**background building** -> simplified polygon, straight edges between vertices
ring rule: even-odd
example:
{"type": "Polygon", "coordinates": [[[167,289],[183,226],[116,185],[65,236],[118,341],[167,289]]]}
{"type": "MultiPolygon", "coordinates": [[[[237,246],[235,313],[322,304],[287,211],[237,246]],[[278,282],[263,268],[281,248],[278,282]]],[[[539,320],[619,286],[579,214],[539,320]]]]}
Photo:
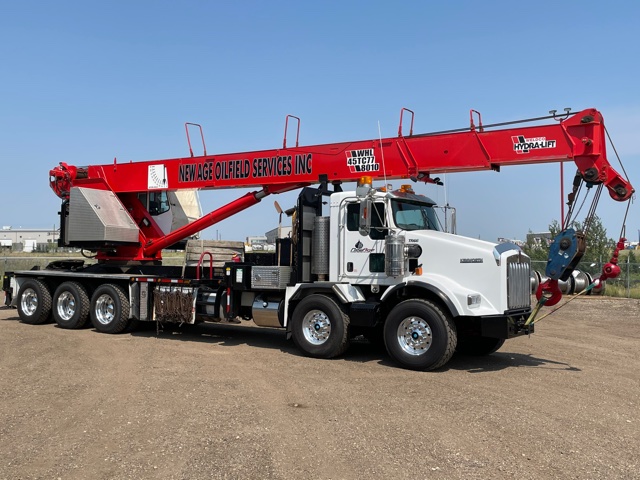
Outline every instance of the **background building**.
{"type": "Polygon", "coordinates": [[[552,241],[551,232],[541,232],[539,233],[527,233],[527,243],[536,246],[549,246],[552,241]]]}
{"type": "Polygon", "coordinates": [[[57,247],[57,244],[60,232],[54,228],[50,229],[32,229],[14,228],[10,226],[3,226],[0,232],[0,247],[2,250],[17,251],[45,251],[53,247],[57,247]]]}

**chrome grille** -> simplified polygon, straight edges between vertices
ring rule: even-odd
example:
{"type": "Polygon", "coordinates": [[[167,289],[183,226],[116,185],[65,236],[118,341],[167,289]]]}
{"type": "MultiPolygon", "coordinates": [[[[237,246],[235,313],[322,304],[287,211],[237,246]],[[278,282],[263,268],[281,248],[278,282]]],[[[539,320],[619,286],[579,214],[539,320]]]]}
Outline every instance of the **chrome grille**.
{"type": "Polygon", "coordinates": [[[507,285],[508,307],[509,310],[521,309],[530,307],[531,300],[530,295],[531,290],[530,277],[530,259],[523,255],[517,254],[507,258],[507,285]]]}

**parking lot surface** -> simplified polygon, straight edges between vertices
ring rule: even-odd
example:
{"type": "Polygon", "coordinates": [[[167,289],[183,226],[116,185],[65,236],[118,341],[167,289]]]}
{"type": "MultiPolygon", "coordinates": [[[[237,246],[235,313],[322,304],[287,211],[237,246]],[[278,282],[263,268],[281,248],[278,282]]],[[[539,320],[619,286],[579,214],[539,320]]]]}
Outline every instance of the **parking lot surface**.
{"type": "Polygon", "coordinates": [[[507,341],[500,351],[488,357],[457,357],[436,372],[415,372],[397,368],[384,353],[364,341],[354,343],[344,356],[330,361],[302,357],[281,331],[242,325],[207,324],[156,331],[155,326],[128,334],[104,335],[91,329],[63,330],[52,324],[36,326],[21,324],[14,309],[0,308],[0,479],[365,479],[508,479],[640,479],[640,303],[637,299],[578,298],[538,324],[536,334],[507,341]]]}

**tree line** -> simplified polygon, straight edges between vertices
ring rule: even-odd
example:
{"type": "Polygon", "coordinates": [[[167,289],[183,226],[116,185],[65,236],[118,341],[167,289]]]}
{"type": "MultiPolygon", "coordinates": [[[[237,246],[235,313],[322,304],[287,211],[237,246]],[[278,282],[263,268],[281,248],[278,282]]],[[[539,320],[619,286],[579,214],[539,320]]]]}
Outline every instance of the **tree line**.
{"type": "MultiPolygon", "coordinates": [[[[595,214],[586,236],[586,251],[580,263],[605,263],[610,260],[617,243],[618,239],[609,238],[600,218],[595,214]]],[[[528,235],[527,240],[523,248],[524,252],[530,257],[532,261],[547,261],[549,253],[549,244],[544,241],[536,243],[532,235],[528,235]]],[[[549,226],[549,230],[552,241],[562,229],[561,226],[557,220],[553,220],[549,226]]],[[[623,261],[633,263],[637,263],[635,251],[629,249],[627,253],[629,257],[623,261]]],[[[570,226],[577,231],[582,231],[584,226],[583,222],[575,221],[570,226]]],[[[530,229],[529,234],[533,233],[530,229]]]]}

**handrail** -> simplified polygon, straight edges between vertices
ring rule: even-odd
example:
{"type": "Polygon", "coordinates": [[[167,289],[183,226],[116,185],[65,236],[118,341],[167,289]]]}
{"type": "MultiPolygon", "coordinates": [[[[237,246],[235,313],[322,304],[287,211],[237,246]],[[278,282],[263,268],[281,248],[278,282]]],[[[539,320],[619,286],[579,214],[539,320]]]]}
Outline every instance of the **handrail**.
{"type": "Polygon", "coordinates": [[[194,156],[190,140],[188,125],[196,126],[199,127],[202,141],[203,145],[203,155],[205,156],[207,155],[206,146],[203,133],[202,126],[199,124],[187,122],[185,124],[185,128],[189,147],[190,155],[191,157],[195,157],[194,156]]]}
{"type": "Polygon", "coordinates": [[[297,127],[296,142],[295,146],[298,147],[299,145],[300,120],[300,118],[296,116],[292,115],[287,115],[285,121],[285,127],[283,144],[283,148],[287,149],[286,141],[288,126],[288,122],[289,118],[293,118],[297,120],[297,127]]]}
{"type": "Polygon", "coordinates": [[[210,279],[213,279],[213,256],[211,252],[207,251],[203,251],[200,256],[196,269],[196,280],[200,280],[200,273],[202,266],[202,262],[204,258],[205,255],[208,255],[210,259],[210,279]]]}
{"type": "Polygon", "coordinates": [[[409,136],[413,136],[414,113],[413,111],[407,108],[403,107],[401,110],[400,115],[400,120],[398,132],[398,136],[401,137],[403,136],[402,131],[403,115],[404,111],[411,113],[411,120],[409,136]]]}

